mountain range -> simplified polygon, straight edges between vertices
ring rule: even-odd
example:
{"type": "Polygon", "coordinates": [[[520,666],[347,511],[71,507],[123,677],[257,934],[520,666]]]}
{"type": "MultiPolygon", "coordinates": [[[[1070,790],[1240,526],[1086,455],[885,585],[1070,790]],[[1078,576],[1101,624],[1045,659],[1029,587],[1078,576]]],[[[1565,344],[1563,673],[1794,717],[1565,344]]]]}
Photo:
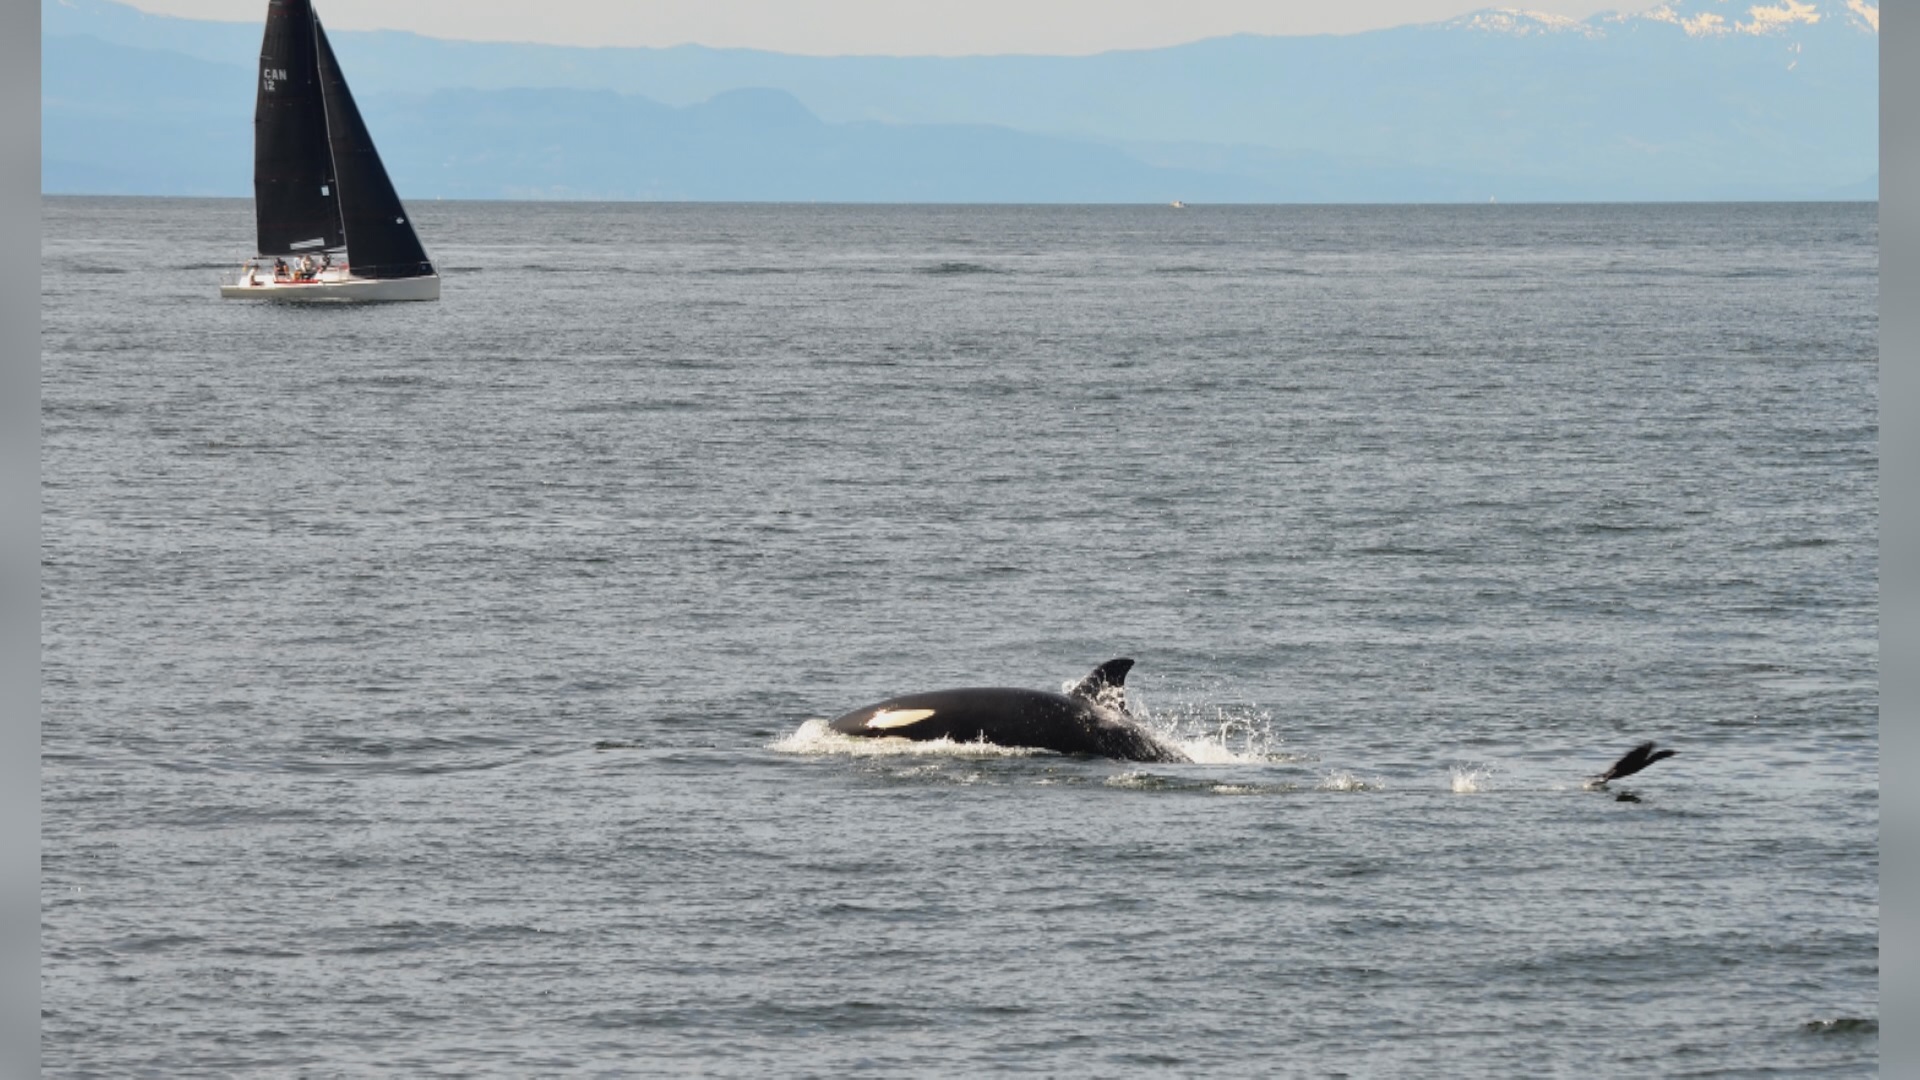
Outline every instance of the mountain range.
{"type": "MultiPolygon", "coordinates": [[[[1580,20],[1488,9],[1447,22],[1347,35],[1224,37],[1164,48],[1083,56],[821,57],[706,47],[596,48],[465,42],[392,32],[328,31],[398,188],[409,197],[991,202],[1261,201],[1270,202],[1778,199],[1877,198],[1878,9],[1860,0],[1677,0],[1644,12],[1580,20]]],[[[43,186],[47,192],[209,195],[250,195],[253,82],[259,26],[154,16],[109,0],[42,0],[43,186]]]]}

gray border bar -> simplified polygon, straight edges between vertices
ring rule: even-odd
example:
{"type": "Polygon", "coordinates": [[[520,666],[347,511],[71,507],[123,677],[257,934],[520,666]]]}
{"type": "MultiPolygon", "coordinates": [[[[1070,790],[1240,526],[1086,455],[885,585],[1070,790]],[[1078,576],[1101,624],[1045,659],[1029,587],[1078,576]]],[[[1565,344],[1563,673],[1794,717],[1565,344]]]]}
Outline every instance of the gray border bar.
{"type": "Polygon", "coordinates": [[[39,889],[39,769],[40,747],[39,618],[40,122],[40,5],[25,3],[0,4],[0,244],[0,380],[0,438],[6,442],[0,479],[0,665],[0,693],[0,870],[0,1074],[25,1077],[39,1075],[39,889]]]}

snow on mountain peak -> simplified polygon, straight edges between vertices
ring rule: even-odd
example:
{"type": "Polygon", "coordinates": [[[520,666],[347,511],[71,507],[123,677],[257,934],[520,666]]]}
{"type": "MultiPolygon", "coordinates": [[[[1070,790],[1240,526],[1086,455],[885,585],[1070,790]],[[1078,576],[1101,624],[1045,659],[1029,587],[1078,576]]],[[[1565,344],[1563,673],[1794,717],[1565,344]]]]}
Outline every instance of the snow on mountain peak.
{"type": "MultiPolygon", "coordinates": [[[[1821,23],[1829,15],[1821,10],[1822,5],[1811,0],[1777,0],[1745,6],[1729,5],[1726,0],[1717,0],[1714,6],[1727,11],[1703,10],[1704,5],[1678,0],[1670,0],[1640,14],[1639,18],[1676,25],[1691,37],[1711,37],[1731,34],[1768,35],[1821,23]]],[[[1863,0],[1846,0],[1845,7],[1849,20],[1857,29],[1878,33],[1878,7],[1863,0]]],[[[1839,4],[1825,4],[1830,13],[1839,4]]]]}
{"type": "Polygon", "coordinates": [[[1752,22],[1736,24],[1736,29],[1742,33],[1763,34],[1798,24],[1812,25],[1820,22],[1822,17],[1813,3],[1794,0],[1784,0],[1777,6],[1754,5],[1749,10],[1752,22]]]}
{"type": "Polygon", "coordinates": [[[1518,36],[1530,36],[1572,32],[1588,39],[1604,36],[1599,28],[1586,22],[1556,14],[1511,8],[1494,8],[1471,13],[1448,22],[1447,27],[1518,36]]]}
{"type": "Polygon", "coordinates": [[[1637,13],[1611,13],[1583,21],[1554,14],[1514,8],[1490,8],[1465,15],[1443,24],[1448,28],[1523,37],[1569,33],[1590,39],[1606,37],[1606,28],[1646,21],[1671,24],[1695,39],[1732,35],[1767,36],[1822,24],[1843,25],[1862,32],[1878,34],[1878,5],[1866,0],[1665,0],[1656,6],[1637,13]]]}

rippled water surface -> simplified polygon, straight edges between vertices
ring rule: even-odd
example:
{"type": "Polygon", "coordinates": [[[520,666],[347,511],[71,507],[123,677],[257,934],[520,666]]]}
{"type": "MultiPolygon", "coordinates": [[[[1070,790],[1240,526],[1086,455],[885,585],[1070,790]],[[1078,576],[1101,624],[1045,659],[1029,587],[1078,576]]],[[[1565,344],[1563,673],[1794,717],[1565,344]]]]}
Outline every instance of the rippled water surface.
{"type": "Polygon", "coordinates": [[[49,1075],[1040,1074],[1871,1075],[1877,1070],[1876,225],[1872,206],[1313,208],[881,208],[425,203],[413,209],[445,280],[441,303],[358,308],[220,302],[214,283],[252,244],[248,202],[51,199],[43,216],[44,1058],[49,1075]],[[1134,701],[1202,763],[1152,766],[994,749],[848,742],[810,722],[904,691],[986,683],[1056,689],[1112,656],[1135,656],[1134,701]],[[1580,782],[1645,737],[1681,752],[1603,793],[1580,782]]]}

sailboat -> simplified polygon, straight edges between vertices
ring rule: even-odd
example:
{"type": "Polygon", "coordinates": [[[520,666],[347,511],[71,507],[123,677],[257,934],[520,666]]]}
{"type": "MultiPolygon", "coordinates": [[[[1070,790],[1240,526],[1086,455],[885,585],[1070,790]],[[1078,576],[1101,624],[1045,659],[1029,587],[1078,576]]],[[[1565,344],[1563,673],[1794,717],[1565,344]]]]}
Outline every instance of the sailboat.
{"type": "Polygon", "coordinates": [[[285,300],[400,301],[439,299],[439,279],[382,164],[310,0],[269,0],[262,49],[255,121],[255,200],[259,256],[244,263],[238,276],[221,286],[221,297],[285,300]]]}

